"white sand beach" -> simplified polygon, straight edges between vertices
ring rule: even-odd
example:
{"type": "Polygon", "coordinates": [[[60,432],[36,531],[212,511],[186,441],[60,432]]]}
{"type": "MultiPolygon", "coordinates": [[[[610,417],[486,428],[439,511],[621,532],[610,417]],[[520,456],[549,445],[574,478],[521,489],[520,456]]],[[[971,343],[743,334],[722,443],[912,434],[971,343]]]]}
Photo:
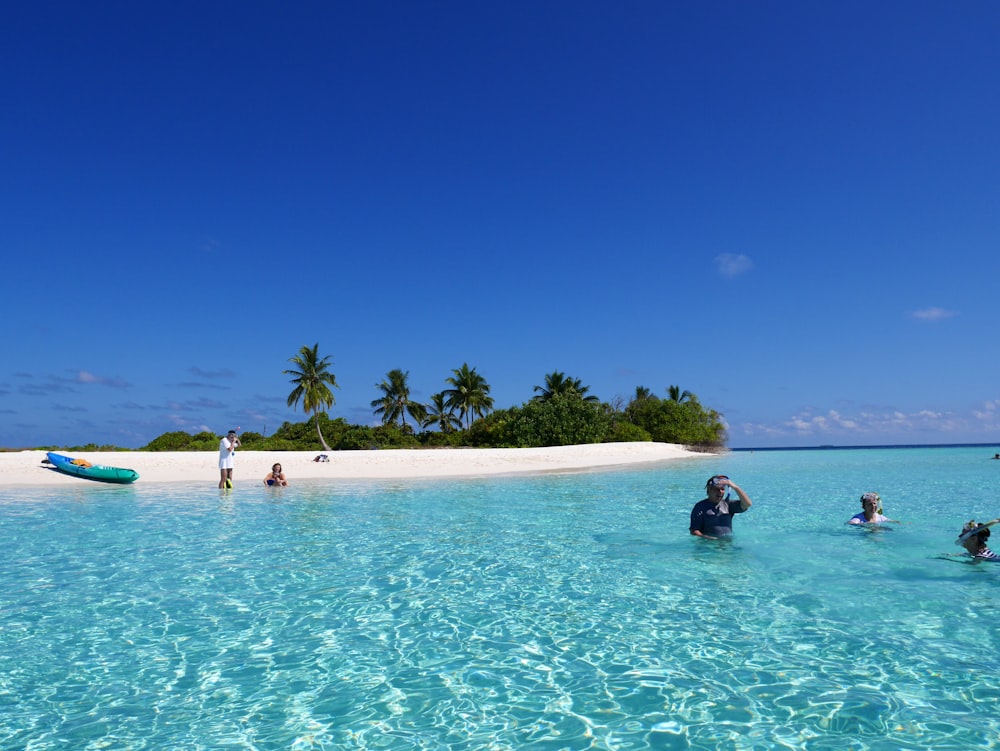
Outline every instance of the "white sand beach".
{"type": "MultiPolygon", "coordinates": [[[[633,442],[522,449],[400,449],[386,450],[283,452],[238,451],[235,459],[234,486],[260,485],[274,462],[280,462],[291,485],[300,480],[391,479],[463,477],[595,470],[689,459],[707,459],[712,455],[691,451],[679,445],[647,442],[633,442]],[[326,463],[313,461],[322,452],[330,458],[326,463]]],[[[139,483],[218,483],[218,452],[64,452],[60,453],[86,459],[91,463],[133,469],[140,474],[139,483]]],[[[7,485],[75,485],[86,481],[58,473],[43,464],[45,451],[0,452],[0,471],[7,485]]]]}

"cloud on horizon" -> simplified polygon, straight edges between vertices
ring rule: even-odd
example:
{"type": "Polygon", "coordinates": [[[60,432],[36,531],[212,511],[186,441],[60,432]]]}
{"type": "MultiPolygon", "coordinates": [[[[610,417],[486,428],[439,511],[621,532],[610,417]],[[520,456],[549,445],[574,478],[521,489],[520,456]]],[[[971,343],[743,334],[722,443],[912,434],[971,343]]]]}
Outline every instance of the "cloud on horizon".
{"type": "Polygon", "coordinates": [[[862,409],[854,415],[833,409],[823,412],[808,410],[794,415],[786,421],[771,424],[757,423],[742,423],[737,426],[743,436],[793,437],[797,438],[814,437],[818,440],[834,437],[862,442],[865,437],[881,438],[905,435],[918,435],[928,432],[975,435],[992,433],[1000,428],[1000,400],[987,402],[965,414],[927,409],[905,412],[894,408],[862,409]]]}
{"type": "Polygon", "coordinates": [[[1000,400],[985,401],[980,409],[973,410],[973,415],[978,419],[990,425],[1000,424],[1000,400]]]}

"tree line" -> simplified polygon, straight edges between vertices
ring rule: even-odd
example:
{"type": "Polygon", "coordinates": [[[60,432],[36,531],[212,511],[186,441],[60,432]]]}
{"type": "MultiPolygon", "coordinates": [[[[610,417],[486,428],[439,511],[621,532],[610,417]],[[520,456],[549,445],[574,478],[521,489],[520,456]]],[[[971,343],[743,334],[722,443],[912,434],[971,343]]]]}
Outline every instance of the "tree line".
{"type": "MultiPolygon", "coordinates": [[[[318,343],[312,347],[304,346],[289,361],[294,366],[283,371],[293,386],[286,403],[310,415],[304,423],[286,422],[269,437],[248,430],[240,437],[245,450],[314,450],[318,441],[325,451],[359,449],[452,446],[493,447],[534,447],[628,441],[653,441],[707,448],[724,446],[726,436],[721,414],[700,404],[694,393],[671,385],[662,399],[641,385],[630,398],[603,402],[580,380],[557,370],[545,376],[543,385],[534,386],[535,395],[522,405],[496,410],[487,380],[467,363],[452,371],[443,390],[430,396],[429,404],[412,399],[408,371],[393,369],[375,387],[380,395],[370,403],[375,416],[381,420],[381,426],[353,425],[341,418],[330,419],[325,412],[336,403],[333,389],[339,388],[328,357],[320,357],[318,343]]],[[[213,433],[190,434],[176,430],[159,437],[143,448],[147,450],[215,450],[219,440],[213,433]]]]}

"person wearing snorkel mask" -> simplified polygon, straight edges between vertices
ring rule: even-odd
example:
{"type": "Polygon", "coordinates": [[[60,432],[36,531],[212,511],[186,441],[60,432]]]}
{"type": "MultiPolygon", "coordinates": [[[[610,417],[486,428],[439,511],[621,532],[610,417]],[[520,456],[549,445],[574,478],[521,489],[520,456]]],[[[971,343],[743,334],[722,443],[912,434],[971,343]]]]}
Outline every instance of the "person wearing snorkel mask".
{"type": "Polygon", "coordinates": [[[957,542],[963,546],[971,557],[977,562],[981,560],[986,560],[994,562],[1000,562],[1000,556],[987,546],[987,541],[991,534],[989,527],[990,523],[984,524],[978,524],[974,521],[970,521],[963,526],[957,542]]]}
{"type": "Polygon", "coordinates": [[[691,512],[690,529],[691,535],[713,539],[732,535],[732,521],[734,515],[748,510],[752,504],[751,500],[743,490],[724,475],[714,475],[706,484],[707,498],[697,503],[691,512]],[[730,488],[738,497],[738,501],[731,499],[729,493],[730,488]]]}
{"type": "Polygon", "coordinates": [[[234,458],[235,448],[242,446],[236,430],[230,430],[226,437],[222,438],[220,442],[220,456],[219,461],[220,475],[219,488],[232,488],[233,484],[232,480],[234,463],[234,458]]]}
{"type": "Polygon", "coordinates": [[[862,511],[850,519],[847,523],[854,525],[877,524],[896,521],[889,518],[882,513],[882,504],[879,494],[872,492],[866,492],[861,496],[860,500],[862,507],[862,511]]]}

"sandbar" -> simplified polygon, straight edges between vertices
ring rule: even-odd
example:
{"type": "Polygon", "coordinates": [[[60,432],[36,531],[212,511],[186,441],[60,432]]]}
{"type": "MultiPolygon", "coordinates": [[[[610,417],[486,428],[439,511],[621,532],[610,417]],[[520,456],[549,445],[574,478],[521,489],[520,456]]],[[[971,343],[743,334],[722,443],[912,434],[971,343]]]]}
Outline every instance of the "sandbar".
{"type": "MultiPolygon", "coordinates": [[[[650,442],[630,442],[520,449],[467,448],[399,449],[343,451],[237,451],[234,472],[234,486],[260,485],[274,463],[280,462],[291,485],[297,480],[360,480],[475,477],[520,474],[605,470],[688,459],[709,458],[711,454],[693,451],[679,445],[650,442]],[[325,452],[329,462],[316,462],[316,457],[325,452]]],[[[63,454],[86,459],[91,463],[133,469],[141,475],[137,483],[219,482],[218,451],[188,452],[83,452],[59,451],[63,454]]],[[[58,473],[44,465],[45,451],[0,452],[0,473],[6,485],[53,486],[76,485],[88,481],[58,473]]]]}

